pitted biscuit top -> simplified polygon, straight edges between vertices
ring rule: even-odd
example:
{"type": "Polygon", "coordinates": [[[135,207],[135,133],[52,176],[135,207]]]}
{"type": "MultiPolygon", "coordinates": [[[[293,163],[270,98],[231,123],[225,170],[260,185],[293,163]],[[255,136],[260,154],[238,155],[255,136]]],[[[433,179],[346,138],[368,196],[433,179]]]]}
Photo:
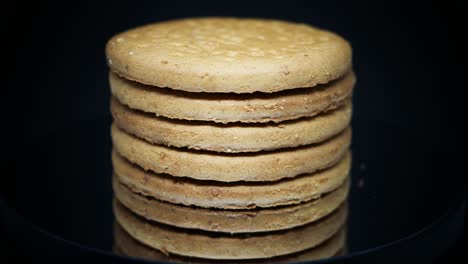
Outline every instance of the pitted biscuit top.
{"type": "Polygon", "coordinates": [[[345,40],[333,33],[306,25],[273,20],[228,18],[199,18],[175,20],[147,25],[126,31],[110,39],[106,48],[108,63],[111,69],[125,78],[154,86],[165,87],[192,92],[220,92],[249,93],[257,91],[270,92],[296,88],[311,87],[321,83],[326,83],[341,76],[351,68],[351,48],[345,40]]]}

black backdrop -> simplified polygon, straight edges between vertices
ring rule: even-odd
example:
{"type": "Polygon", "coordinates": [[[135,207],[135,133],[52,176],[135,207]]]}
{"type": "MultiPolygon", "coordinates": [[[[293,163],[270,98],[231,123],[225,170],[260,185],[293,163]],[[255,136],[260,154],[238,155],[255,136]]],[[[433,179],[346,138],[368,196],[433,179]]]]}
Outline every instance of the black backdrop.
{"type": "MultiPolygon", "coordinates": [[[[2,124],[5,135],[4,153],[17,153],[17,142],[51,131],[58,126],[79,120],[96,119],[108,115],[109,92],[104,47],[107,40],[114,34],[137,25],[180,17],[217,15],[277,18],[308,23],[337,32],[349,40],[354,48],[354,67],[358,77],[354,100],[354,118],[397,122],[417,132],[437,136],[438,142],[446,146],[446,157],[454,160],[454,169],[462,169],[459,162],[464,160],[466,138],[464,128],[466,100],[463,95],[466,89],[466,49],[462,41],[466,16],[461,5],[440,3],[436,5],[425,2],[420,4],[408,1],[385,3],[370,1],[148,1],[112,0],[91,2],[79,1],[20,3],[2,9],[2,49],[3,79],[1,91],[2,124]]],[[[431,147],[432,142],[428,142],[427,147],[431,147]]]]}
{"type": "MultiPolygon", "coordinates": [[[[363,120],[383,120],[401,124],[414,132],[434,136],[436,142],[427,142],[427,149],[434,144],[442,144],[445,148],[440,157],[452,161],[447,175],[439,175],[445,180],[453,180],[455,189],[461,188],[463,182],[466,138],[464,129],[466,100],[463,95],[466,86],[466,48],[462,41],[466,16],[461,5],[440,3],[436,5],[425,2],[420,3],[369,1],[171,1],[114,1],[76,1],[20,3],[2,7],[2,84],[1,90],[2,132],[2,153],[22,157],[18,142],[36,139],[62,125],[81,120],[96,119],[108,116],[109,90],[107,83],[107,68],[104,53],[105,43],[113,34],[141,24],[181,17],[210,15],[276,18],[308,23],[339,33],[352,43],[354,55],[354,66],[358,79],[354,100],[354,117],[363,120]]],[[[21,191],[9,188],[8,177],[4,176],[0,190],[8,193],[21,191]]],[[[26,165],[28,159],[34,157],[23,157],[26,165]]]]}
{"type": "Polygon", "coordinates": [[[2,9],[2,35],[3,79],[2,95],[3,131],[12,139],[28,138],[32,133],[43,133],[58,125],[83,119],[92,119],[108,115],[109,90],[106,77],[107,68],[104,53],[104,45],[113,34],[132,27],[146,23],[180,17],[217,15],[266,17],[305,22],[337,32],[349,40],[354,47],[354,65],[358,78],[355,100],[355,116],[364,119],[383,119],[393,122],[400,122],[422,133],[444,134],[441,140],[461,140],[461,119],[465,101],[460,95],[466,88],[463,43],[461,39],[465,20],[461,5],[433,5],[428,3],[412,4],[407,1],[389,3],[353,1],[191,1],[130,1],[114,0],[93,2],[75,1],[23,3],[2,9]]]}

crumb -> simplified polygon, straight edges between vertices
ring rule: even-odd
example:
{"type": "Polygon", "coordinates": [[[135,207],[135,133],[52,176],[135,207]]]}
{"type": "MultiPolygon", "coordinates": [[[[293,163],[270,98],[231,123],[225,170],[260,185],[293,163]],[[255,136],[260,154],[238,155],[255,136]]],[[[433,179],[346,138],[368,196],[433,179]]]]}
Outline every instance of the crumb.
{"type": "Polygon", "coordinates": [[[221,193],[219,189],[218,189],[215,188],[211,190],[211,196],[215,197],[219,197],[219,196],[221,193]]]}

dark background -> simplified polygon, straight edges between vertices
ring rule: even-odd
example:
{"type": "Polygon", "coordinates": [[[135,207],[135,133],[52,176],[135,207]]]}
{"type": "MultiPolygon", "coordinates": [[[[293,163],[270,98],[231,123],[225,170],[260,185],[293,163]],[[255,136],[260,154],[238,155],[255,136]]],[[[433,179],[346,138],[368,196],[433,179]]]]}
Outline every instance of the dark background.
{"type": "Polygon", "coordinates": [[[355,116],[365,119],[379,119],[402,123],[418,131],[437,135],[449,145],[460,145],[463,134],[461,128],[465,99],[460,95],[466,89],[465,52],[462,39],[466,20],[461,4],[441,2],[437,5],[426,2],[416,3],[409,1],[383,3],[370,1],[150,1],[115,1],[76,1],[20,3],[3,9],[2,16],[2,60],[4,68],[2,94],[2,118],[8,138],[15,139],[29,138],[32,134],[43,133],[58,125],[85,119],[94,119],[108,115],[108,103],[109,91],[106,74],[107,70],[104,49],[106,41],[114,34],[129,28],[151,22],[181,17],[217,15],[277,18],[308,23],[337,32],[350,41],[354,49],[354,67],[358,77],[355,101],[355,116]]]}
{"type": "MultiPolygon", "coordinates": [[[[339,33],[352,43],[354,56],[353,63],[358,79],[354,100],[354,117],[363,120],[384,120],[404,126],[413,133],[420,133],[435,140],[424,146],[430,149],[436,144],[443,147],[439,158],[449,160],[452,165],[445,175],[429,175],[454,182],[454,192],[460,191],[464,183],[466,154],[465,106],[467,101],[464,95],[467,88],[466,67],[466,48],[464,38],[466,18],[461,4],[440,2],[436,4],[425,2],[395,1],[384,3],[376,1],[160,1],[78,1],[19,3],[2,7],[2,84],[1,90],[2,135],[2,153],[17,157],[23,161],[25,166],[32,157],[23,157],[20,143],[36,140],[60,127],[84,120],[95,120],[108,116],[109,90],[107,83],[107,68],[104,52],[105,43],[114,34],[129,28],[147,23],[181,17],[196,16],[233,16],[274,18],[308,23],[339,33]]],[[[5,169],[0,191],[7,194],[20,193],[20,189],[9,184],[8,174],[5,169]]],[[[24,175],[24,183],[28,181],[33,175],[24,175]]],[[[2,169],[9,165],[2,163],[2,169]]]]}

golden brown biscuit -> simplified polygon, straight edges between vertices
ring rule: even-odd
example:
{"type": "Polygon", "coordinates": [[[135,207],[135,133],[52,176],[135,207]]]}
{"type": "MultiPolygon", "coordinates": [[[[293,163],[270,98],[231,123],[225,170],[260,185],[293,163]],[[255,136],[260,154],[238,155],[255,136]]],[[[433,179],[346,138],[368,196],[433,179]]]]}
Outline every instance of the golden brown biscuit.
{"type": "Polygon", "coordinates": [[[164,87],[192,92],[248,93],[259,91],[268,93],[295,88],[312,87],[318,84],[326,83],[343,75],[351,69],[351,47],[344,39],[333,33],[307,25],[274,20],[229,18],[193,18],[175,20],[147,25],[126,31],[111,38],[107,44],[106,51],[109,67],[120,75],[128,79],[155,86],[164,87]]]}
{"type": "Polygon", "coordinates": [[[283,256],[266,259],[255,259],[235,261],[202,259],[196,258],[179,256],[172,254],[166,254],[158,250],[149,247],[139,242],[130,236],[127,232],[122,229],[118,223],[115,223],[114,228],[114,252],[118,254],[123,255],[143,258],[174,263],[196,263],[205,264],[221,263],[225,264],[232,263],[281,263],[301,261],[309,261],[322,259],[332,257],[338,255],[345,246],[346,238],[346,229],[342,228],[334,235],[329,239],[315,247],[304,251],[283,256]]]}
{"type": "Polygon", "coordinates": [[[153,87],[126,80],[113,73],[109,75],[110,86],[112,94],[122,103],[134,109],[173,119],[209,121],[220,123],[239,122],[245,123],[258,122],[277,122],[305,117],[310,117],[322,112],[333,109],[341,105],[346,98],[351,96],[355,81],[355,74],[351,72],[341,78],[326,84],[311,88],[289,90],[268,94],[262,93],[246,94],[193,93],[153,87]]]}
{"type": "Polygon", "coordinates": [[[288,229],[309,223],[317,220],[329,214],[345,201],[348,193],[349,185],[348,181],[335,190],[309,202],[303,203],[297,205],[265,209],[249,210],[224,210],[208,209],[178,205],[160,201],[133,192],[114,177],[113,180],[113,187],[115,198],[127,208],[146,219],[177,227],[227,233],[249,233],[281,230],[288,229]]]}
{"type": "Polygon", "coordinates": [[[311,144],[321,142],[337,134],[349,125],[352,111],[351,100],[347,101],[344,106],[332,111],[310,118],[306,118],[275,124],[232,124],[224,125],[207,122],[173,120],[159,117],[130,109],[121,104],[114,98],[111,102],[111,111],[116,125],[128,133],[152,143],[161,144],[176,147],[186,147],[193,149],[232,153],[247,152],[254,152],[264,150],[270,150],[311,144]]]}
{"type": "Polygon", "coordinates": [[[318,245],[333,236],[345,224],[347,212],[346,204],[337,209],[335,212],[320,220],[304,226],[282,231],[262,233],[230,235],[229,234],[201,231],[196,231],[172,227],[145,220],[131,212],[115,200],[114,205],[114,213],[116,220],[125,231],[131,236],[142,243],[158,250],[179,255],[211,259],[244,259],[267,258],[289,254],[302,251],[318,245]]]}
{"type": "Polygon", "coordinates": [[[258,207],[262,208],[296,204],[319,198],[321,194],[332,191],[339,187],[346,179],[351,167],[351,154],[347,155],[333,167],[310,174],[302,175],[298,177],[271,182],[249,182],[227,183],[212,181],[202,181],[147,172],[135,165],[130,163],[113,151],[112,160],[115,174],[119,181],[129,187],[132,191],[167,202],[189,206],[194,205],[198,207],[232,209],[250,209],[258,207]]]}
{"type": "Polygon", "coordinates": [[[227,182],[242,181],[273,181],[285,178],[294,177],[300,174],[309,173],[332,166],[345,154],[351,141],[351,130],[348,128],[338,135],[322,143],[277,151],[229,154],[203,151],[199,151],[165,147],[160,145],[154,145],[130,135],[112,125],[111,133],[114,148],[118,153],[132,162],[137,164],[146,170],[151,170],[157,173],[165,173],[179,177],[188,177],[201,180],[211,180],[227,182]]]}

